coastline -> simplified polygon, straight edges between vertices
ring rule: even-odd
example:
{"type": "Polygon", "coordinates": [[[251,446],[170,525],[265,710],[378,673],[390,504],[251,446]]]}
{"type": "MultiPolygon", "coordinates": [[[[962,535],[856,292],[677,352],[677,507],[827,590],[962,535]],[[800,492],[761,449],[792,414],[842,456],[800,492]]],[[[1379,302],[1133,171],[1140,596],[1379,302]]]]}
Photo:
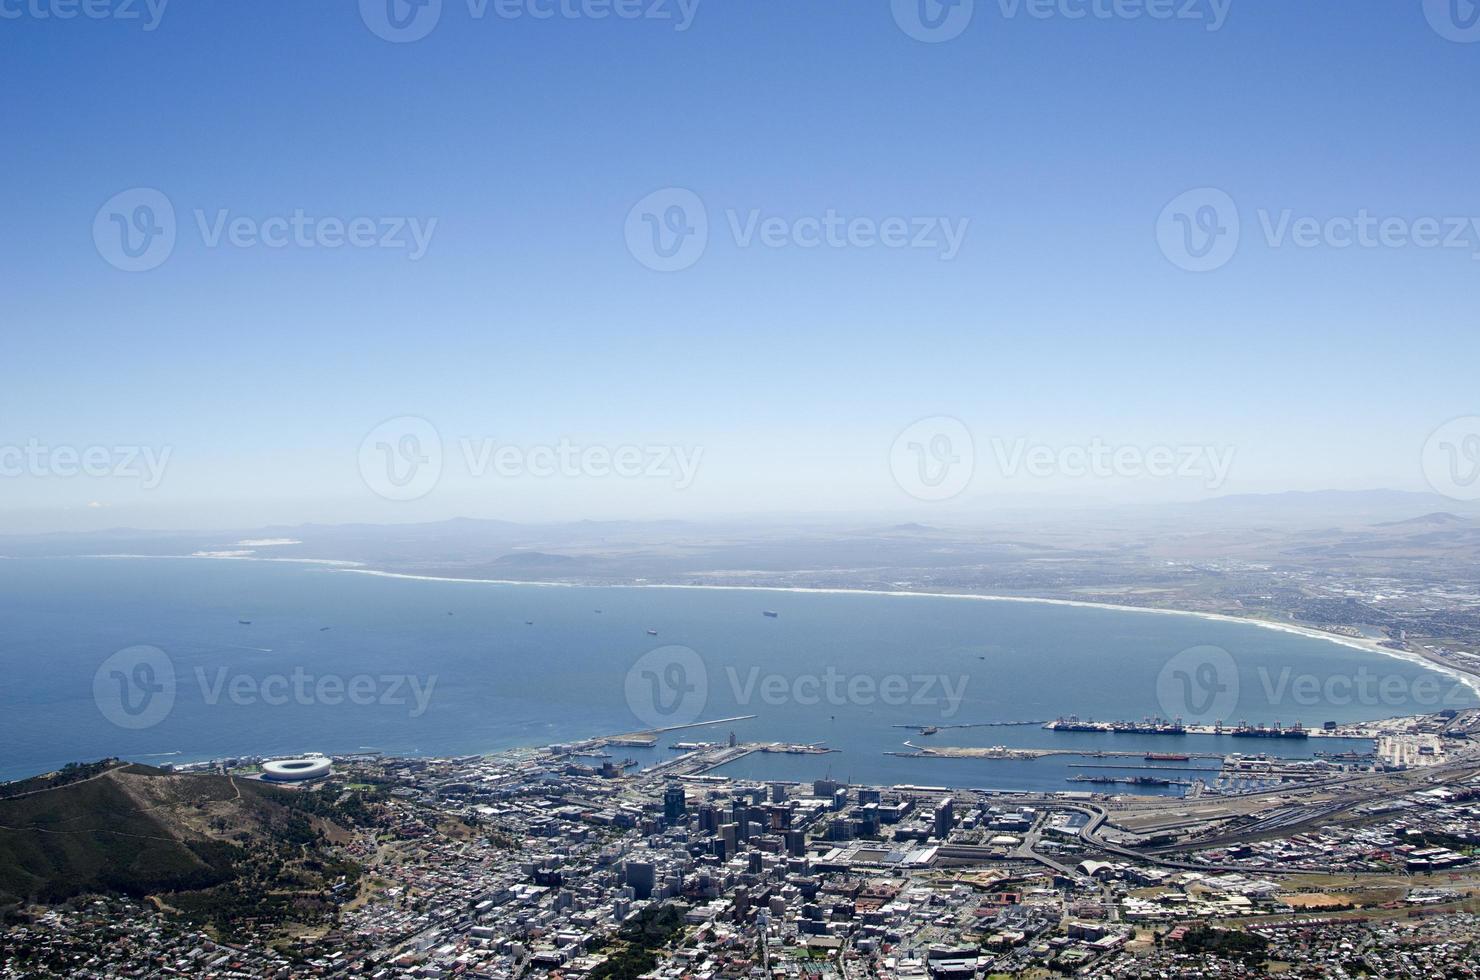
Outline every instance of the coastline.
{"type": "MultiPolygon", "coordinates": [[[[128,559],[212,559],[220,561],[249,561],[317,567],[329,572],[347,572],[384,578],[472,585],[580,589],[653,589],[837,595],[862,595],[906,599],[914,597],[978,601],[1029,603],[1203,618],[1212,621],[1251,625],[1330,642],[1340,646],[1401,660],[1454,679],[1480,697],[1480,678],[1412,651],[1395,650],[1372,639],[1344,636],[1309,627],[1214,612],[1126,605],[1088,600],[972,593],[913,591],[902,589],[865,589],[833,587],[688,584],[656,582],[601,583],[533,581],[429,575],[368,568],[361,563],[328,559],[286,558],[205,552],[185,555],[129,555],[125,554],[56,556],[62,558],[121,560],[128,559]]],[[[468,754],[489,754],[542,747],[538,734],[515,742],[477,750],[468,754]]],[[[399,751],[397,755],[422,756],[420,749],[409,752],[399,751]]],[[[151,765],[152,757],[140,757],[139,761],[151,765]]],[[[202,757],[192,757],[187,761],[210,761],[202,757]]],[[[31,778],[23,774],[15,779],[31,778]]],[[[172,753],[159,753],[155,758],[172,753]]]]}
{"type": "Polygon", "coordinates": [[[1139,613],[1194,617],[1215,621],[1250,625],[1320,640],[1420,666],[1460,682],[1480,699],[1480,672],[1472,673],[1413,650],[1398,650],[1371,639],[1345,636],[1306,626],[1216,612],[1157,607],[1137,606],[1086,600],[992,594],[795,586],[735,585],[711,585],[653,582],[605,583],[557,582],[427,575],[370,568],[357,561],[316,558],[285,558],[221,552],[202,552],[185,555],[94,554],[65,557],[114,560],[142,559],[242,561],[317,566],[327,570],[402,580],[521,587],[700,590],[876,596],[902,598],[918,597],[993,602],[1018,602],[1139,613]]]}
{"type": "Polygon", "coordinates": [[[1026,596],[1008,596],[978,593],[952,593],[899,590],[737,585],[707,585],[664,583],[592,584],[430,576],[357,567],[338,567],[336,571],[387,578],[421,581],[508,586],[535,586],[557,588],[604,588],[738,591],[846,595],[866,595],[903,598],[919,597],[994,602],[1016,602],[1190,617],[1237,624],[1245,624],[1320,640],[1414,664],[1455,679],[1480,697],[1480,676],[1434,660],[1419,652],[1394,649],[1375,640],[1344,636],[1315,628],[1214,612],[1126,605],[1103,602],[1026,596]]]}

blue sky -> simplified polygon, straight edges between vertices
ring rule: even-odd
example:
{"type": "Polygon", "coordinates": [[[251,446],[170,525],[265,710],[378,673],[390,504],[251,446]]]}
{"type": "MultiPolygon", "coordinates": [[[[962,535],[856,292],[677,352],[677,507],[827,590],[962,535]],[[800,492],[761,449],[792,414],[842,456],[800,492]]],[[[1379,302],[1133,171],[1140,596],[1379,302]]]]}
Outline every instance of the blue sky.
{"type": "Polygon", "coordinates": [[[8,377],[0,393],[0,446],[167,448],[169,467],[156,487],[125,474],[74,477],[32,468],[0,478],[0,529],[238,526],[274,521],[663,517],[811,510],[973,513],[1010,498],[1166,499],[1289,488],[1424,487],[1424,439],[1449,418],[1480,414],[1475,382],[1480,226],[1455,248],[1271,245],[1260,219],[1374,216],[1407,222],[1480,217],[1475,93],[1480,46],[1441,37],[1421,2],[1231,2],[1217,31],[1211,0],[1185,8],[1200,20],[1066,15],[1090,5],[1066,0],[1045,17],[979,0],[959,37],[925,44],[901,29],[888,0],[700,0],[685,31],[672,20],[530,16],[545,0],[505,1],[518,19],[448,0],[426,38],[397,44],[375,35],[354,3],[168,4],[152,31],[138,20],[43,17],[59,0],[5,0],[0,30],[7,234],[0,237],[8,377]],[[1100,439],[1114,446],[1236,448],[1226,480],[1004,476],[986,444],[995,439],[1064,448],[1100,439]],[[465,472],[464,439],[510,444],[703,448],[703,464],[692,483],[590,474],[496,477],[465,472]],[[197,224],[224,212],[253,226],[300,210],[307,218],[437,221],[425,249],[210,246],[197,224]],[[966,230],[954,258],[928,248],[742,246],[729,226],[750,214],[791,223],[829,213],[864,221],[948,219],[966,230]],[[920,500],[891,473],[891,443],[909,424],[931,416],[960,420],[975,439],[975,475],[951,502],[920,500]],[[364,437],[387,418],[430,419],[444,444],[443,478],[415,501],[387,500],[368,485],[357,459],[364,437]],[[1158,247],[1158,216],[1184,190],[1217,187],[1235,202],[1242,232],[1231,262],[1203,274],[1183,270],[1158,247]],[[654,272],[629,250],[623,228],[637,201],[666,187],[697,194],[710,223],[703,257],[678,272],[654,272]],[[161,191],[176,212],[176,245],[156,269],[121,271],[94,244],[93,225],[106,201],[138,187],[161,191]]]}

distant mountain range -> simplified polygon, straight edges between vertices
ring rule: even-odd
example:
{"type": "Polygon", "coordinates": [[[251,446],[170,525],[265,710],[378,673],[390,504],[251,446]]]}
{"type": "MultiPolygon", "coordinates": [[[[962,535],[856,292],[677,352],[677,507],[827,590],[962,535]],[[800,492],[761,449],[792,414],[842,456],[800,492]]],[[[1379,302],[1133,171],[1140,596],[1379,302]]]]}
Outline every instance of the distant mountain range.
{"type": "Polygon", "coordinates": [[[1205,511],[1273,518],[1280,517],[1323,520],[1370,518],[1374,520],[1396,521],[1436,512],[1465,512],[1480,517],[1480,505],[1456,501],[1436,493],[1375,489],[1359,491],[1336,490],[1296,491],[1262,494],[1232,494],[1203,501],[1187,506],[1205,511]]]}
{"type": "Polygon", "coordinates": [[[501,520],[459,519],[431,523],[274,526],[223,532],[113,531],[0,537],[0,556],[17,558],[110,555],[232,557],[333,561],[379,570],[452,577],[601,583],[772,584],[891,589],[901,583],[963,589],[997,588],[1052,595],[1075,584],[1105,586],[1165,579],[1165,561],[1221,560],[1347,562],[1356,555],[1403,561],[1462,558],[1480,542],[1480,507],[1427,493],[1379,489],[1231,495],[1199,502],[1071,511],[984,511],[976,521],[846,521],[834,519],[741,522],[624,521],[521,524],[501,520]]]}

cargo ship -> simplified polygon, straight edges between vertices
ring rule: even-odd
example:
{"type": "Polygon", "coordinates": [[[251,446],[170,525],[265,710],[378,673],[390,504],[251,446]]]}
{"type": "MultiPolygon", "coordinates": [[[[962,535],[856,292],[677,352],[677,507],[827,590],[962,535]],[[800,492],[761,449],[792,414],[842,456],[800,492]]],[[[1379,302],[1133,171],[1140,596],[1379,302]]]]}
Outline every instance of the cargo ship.
{"type": "Polygon", "coordinates": [[[1183,754],[1157,753],[1149,753],[1144,756],[1144,761],[1166,761],[1185,762],[1190,761],[1190,756],[1183,754]]]}
{"type": "Polygon", "coordinates": [[[1047,729],[1057,731],[1080,732],[1096,732],[1108,730],[1106,723],[1099,723],[1091,721],[1081,721],[1077,716],[1071,715],[1066,718],[1062,717],[1043,726],[1047,729]]]}
{"type": "Polygon", "coordinates": [[[1156,718],[1146,718],[1139,722],[1114,722],[1111,726],[1112,733],[1129,734],[1159,734],[1182,735],[1186,734],[1186,729],[1180,719],[1172,721],[1156,718]]]}
{"type": "Polygon", "coordinates": [[[1277,720],[1272,726],[1267,727],[1263,725],[1251,726],[1245,722],[1232,731],[1227,733],[1233,737],[1258,738],[1307,739],[1310,733],[1298,722],[1290,728],[1282,728],[1277,720]]]}
{"type": "Polygon", "coordinates": [[[1175,780],[1159,777],[1141,775],[1129,777],[1124,777],[1097,775],[1078,775],[1068,778],[1068,781],[1095,784],[1120,784],[1133,786],[1162,788],[1174,786],[1189,785],[1186,781],[1175,780]]]}
{"type": "Polygon", "coordinates": [[[1186,727],[1180,718],[1170,720],[1154,717],[1146,717],[1139,721],[1119,721],[1099,722],[1084,720],[1075,715],[1061,717],[1043,726],[1048,730],[1072,732],[1095,732],[1119,734],[1186,735],[1186,727]]]}

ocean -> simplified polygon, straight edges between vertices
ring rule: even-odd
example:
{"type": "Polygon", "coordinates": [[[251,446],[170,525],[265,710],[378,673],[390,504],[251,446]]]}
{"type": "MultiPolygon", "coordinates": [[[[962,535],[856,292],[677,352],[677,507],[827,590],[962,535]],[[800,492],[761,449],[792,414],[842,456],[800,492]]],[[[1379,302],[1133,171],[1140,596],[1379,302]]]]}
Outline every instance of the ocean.
{"type": "Polygon", "coordinates": [[[1088,759],[1064,757],[1016,761],[904,758],[905,743],[1175,753],[1268,752],[1297,757],[1364,746],[1340,740],[1058,733],[1034,725],[948,728],[1007,722],[1040,722],[1071,714],[1107,720],[1214,711],[1227,724],[1345,722],[1476,705],[1471,689],[1425,666],[1316,638],[1242,623],[1105,608],[894,595],[641,587],[559,587],[384,577],[316,564],[215,559],[70,558],[0,560],[0,779],[22,778],[65,764],[115,755],[149,764],[302,752],[465,755],[746,714],[754,719],[666,733],[656,748],[611,749],[645,764],[672,756],[674,741],[727,739],[819,743],[838,751],[824,755],[751,755],[721,771],[736,776],[1047,790],[1099,788],[1065,782],[1088,759]],[[904,726],[939,726],[930,736],[904,726]]]}

